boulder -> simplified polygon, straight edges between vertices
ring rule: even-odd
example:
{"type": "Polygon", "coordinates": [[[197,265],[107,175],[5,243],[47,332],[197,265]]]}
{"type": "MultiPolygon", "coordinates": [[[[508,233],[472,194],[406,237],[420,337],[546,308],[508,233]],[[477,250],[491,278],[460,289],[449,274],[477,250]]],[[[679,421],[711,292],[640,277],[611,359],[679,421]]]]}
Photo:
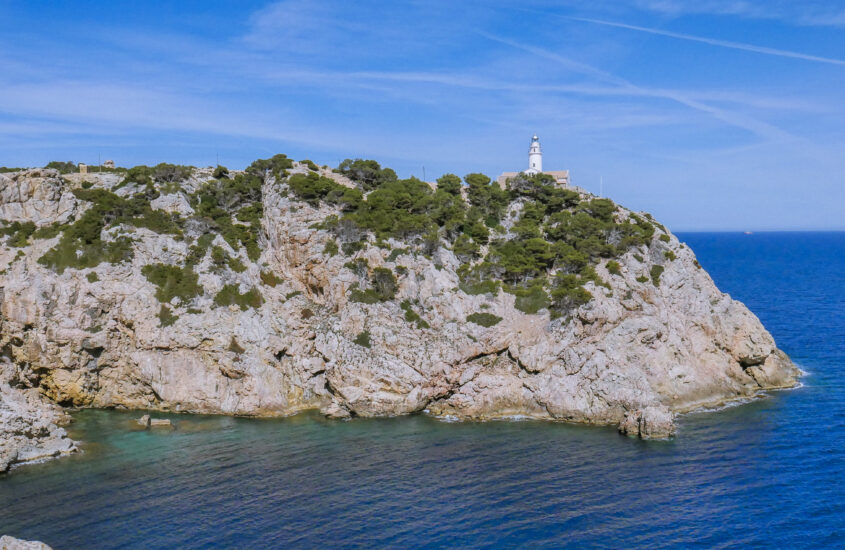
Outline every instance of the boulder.
{"type": "Polygon", "coordinates": [[[154,419],[150,419],[149,426],[153,428],[159,427],[174,428],[173,424],[170,419],[154,419]]]}
{"type": "Polygon", "coordinates": [[[28,541],[19,539],[6,535],[0,537],[0,550],[51,550],[51,547],[39,541],[28,541]]]}
{"type": "Polygon", "coordinates": [[[666,439],[674,436],[676,429],[674,421],[674,415],[665,407],[651,406],[645,408],[626,412],[622,420],[619,425],[619,431],[624,434],[642,439],[666,439]]]}

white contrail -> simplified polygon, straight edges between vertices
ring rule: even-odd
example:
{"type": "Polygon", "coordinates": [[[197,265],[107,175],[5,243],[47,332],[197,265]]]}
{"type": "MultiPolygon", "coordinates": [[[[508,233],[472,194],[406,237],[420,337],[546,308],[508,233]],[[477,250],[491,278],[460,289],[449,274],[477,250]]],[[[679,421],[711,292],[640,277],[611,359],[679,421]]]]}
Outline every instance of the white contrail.
{"type": "Polygon", "coordinates": [[[817,62],[836,65],[845,66],[845,60],[816,56],[802,53],[759,46],[744,43],[721,40],[673,32],[621,23],[585,18],[561,16],[567,19],[632,30],[690,41],[698,42],[716,46],[776,56],[817,62]]]}
{"type": "Polygon", "coordinates": [[[475,32],[486,38],[533,54],[539,57],[543,57],[559,63],[572,70],[616,85],[623,91],[636,95],[668,99],[695,110],[706,113],[728,124],[745,129],[767,139],[774,140],[792,139],[791,135],[772,125],[754,119],[745,115],[724,110],[691,98],[680,92],[672,90],[654,89],[636,85],[627,80],[587,64],[576,61],[540,47],[525,44],[502,37],[481,31],[475,32]]]}

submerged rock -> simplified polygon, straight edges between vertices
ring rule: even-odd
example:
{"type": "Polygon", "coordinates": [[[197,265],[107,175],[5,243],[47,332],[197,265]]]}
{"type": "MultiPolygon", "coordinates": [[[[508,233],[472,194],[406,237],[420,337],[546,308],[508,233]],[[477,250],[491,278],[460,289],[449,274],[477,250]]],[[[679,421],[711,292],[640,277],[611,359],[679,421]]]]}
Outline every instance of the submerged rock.
{"type": "Polygon", "coordinates": [[[173,425],[170,419],[151,419],[149,425],[149,426],[153,428],[158,427],[162,427],[173,428],[173,425]]]}
{"type": "Polygon", "coordinates": [[[158,427],[165,427],[174,428],[173,424],[170,419],[161,419],[151,418],[150,415],[146,414],[137,420],[138,424],[148,429],[158,427]]]}

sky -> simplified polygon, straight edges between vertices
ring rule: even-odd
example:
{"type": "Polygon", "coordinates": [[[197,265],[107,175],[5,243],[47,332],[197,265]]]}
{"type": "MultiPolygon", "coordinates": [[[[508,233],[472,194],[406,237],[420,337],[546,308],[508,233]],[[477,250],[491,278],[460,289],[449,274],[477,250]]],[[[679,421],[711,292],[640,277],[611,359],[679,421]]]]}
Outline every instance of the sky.
{"type": "Polygon", "coordinates": [[[446,172],[497,174],[526,168],[531,134],[540,135],[546,170],[569,169],[575,184],[631,208],[650,212],[673,230],[844,230],[845,218],[845,1],[789,0],[475,1],[333,1],[329,0],[132,2],[124,1],[56,2],[0,2],[0,166],[41,166],[54,159],[95,164],[109,158],[122,166],[163,162],[237,168],[277,153],[334,166],[346,158],[372,158],[406,176],[434,179],[446,172]]]}

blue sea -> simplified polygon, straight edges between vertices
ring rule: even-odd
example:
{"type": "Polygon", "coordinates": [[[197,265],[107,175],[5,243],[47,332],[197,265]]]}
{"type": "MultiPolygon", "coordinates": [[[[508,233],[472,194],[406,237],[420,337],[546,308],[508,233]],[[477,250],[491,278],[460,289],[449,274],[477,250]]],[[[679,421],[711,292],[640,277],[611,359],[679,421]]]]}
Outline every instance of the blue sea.
{"type": "Polygon", "coordinates": [[[334,422],[310,413],[287,419],[261,420],[203,416],[172,416],[179,428],[173,432],[132,430],[134,413],[89,410],[76,413],[72,434],[86,443],[84,454],[16,469],[0,479],[0,534],[45,541],[56,549],[109,548],[521,547],[638,548],[811,548],[845,546],[845,233],[804,233],[680,234],[721,289],[750,306],[772,333],[779,345],[807,372],[802,387],[714,412],[688,414],[680,419],[678,436],[670,441],[645,442],[620,436],[614,429],[530,421],[447,423],[423,416],[334,422]]]}

